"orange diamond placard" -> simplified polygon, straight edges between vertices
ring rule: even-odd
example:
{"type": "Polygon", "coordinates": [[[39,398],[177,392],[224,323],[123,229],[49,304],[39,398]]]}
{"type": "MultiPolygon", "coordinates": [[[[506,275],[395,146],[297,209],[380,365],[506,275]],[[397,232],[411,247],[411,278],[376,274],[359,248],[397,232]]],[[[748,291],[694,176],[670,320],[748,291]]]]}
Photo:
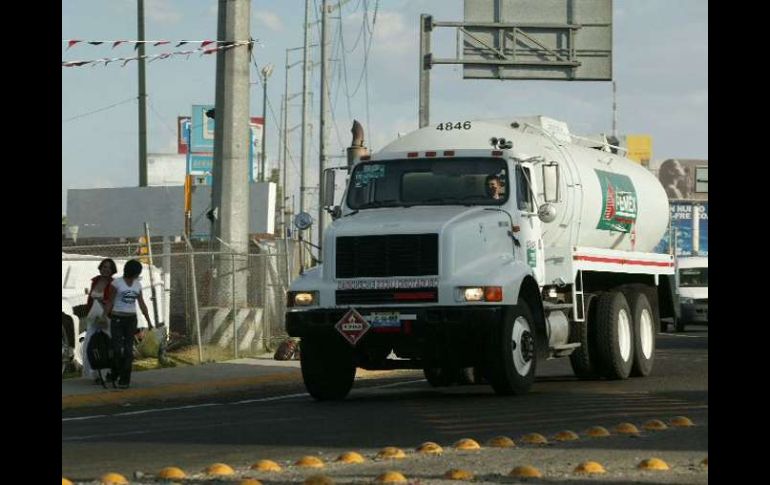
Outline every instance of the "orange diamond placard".
{"type": "Polygon", "coordinates": [[[352,346],[355,346],[360,338],[369,330],[370,325],[359,312],[352,308],[336,323],[335,328],[352,346]]]}

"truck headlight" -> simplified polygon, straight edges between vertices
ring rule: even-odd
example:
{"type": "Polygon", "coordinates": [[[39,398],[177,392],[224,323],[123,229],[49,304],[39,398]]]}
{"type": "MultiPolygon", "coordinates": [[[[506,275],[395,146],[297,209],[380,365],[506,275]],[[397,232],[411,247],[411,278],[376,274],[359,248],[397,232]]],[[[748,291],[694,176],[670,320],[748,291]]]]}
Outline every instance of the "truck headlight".
{"type": "Polygon", "coordinates": [[[287,303],[289,307],[300,306],[311,306],[317,304],[318,300],[318,293],[314,291],[293,291],[288,293],[288,299],[287,303]]]}
{"type": "Polygon", "coordinates": [[[479,301],[496,302],[500,302],[503,300],[502,287],[498,286],[487,286],[485,287],[464,287],[458,288],[459,297],[458,300],[461,301],[475,302],[479,301]]]}

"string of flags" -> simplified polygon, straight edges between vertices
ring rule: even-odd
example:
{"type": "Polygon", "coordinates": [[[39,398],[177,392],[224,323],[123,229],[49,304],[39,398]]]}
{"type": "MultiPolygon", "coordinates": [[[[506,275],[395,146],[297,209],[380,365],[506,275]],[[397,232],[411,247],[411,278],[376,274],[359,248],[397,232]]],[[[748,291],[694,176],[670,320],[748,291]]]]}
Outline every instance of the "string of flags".
{"type": "MultiPolygon", "coordinates": [[[[213,54],[218,51],[222,51],[245,45],[251,45],[253,41],[229,42],[231,41],[201,41],[206,43],[195,49],[189,50],[159,53],[150,55],[126,57],[104,58],[89,60],[84,60],[62,61],[62,67],[79,67],[87,65],[94,66],[100,64],[106,65],[113,62],[122,62],[121,68],[133,60],[146,59],[150,62],[159,59],[166,59],[171,57],[186,56],[189,60],[189,56],[196,53],[200,53],[200,56],[213,54]],[[216,45],[209,47],[211,43],[216,45]]],[[[140,42],[138,41],[128,41],[131,42],[140,42]]]]}
{"type": "Polygon", "coordinates": [[[104,44],[112,44],[113,49],[122,44],[134,45],[134,49],[137,50],[140,44],[151,44],[154,46],[168,45],[172,43],[176,43],[175,47],[180,47],[187,44],[200,44],[200,47],[205,47],[210,44],[217,43],[225,43],[228,41],[204,40],[183,40],[179,41],[165,40],[146,40],[142,41],[136,40],[93,40],[71,39],[62,39],[62,42],[67,44],[65,51],[78,44],[88,44],[96,46],[104,44]]]}

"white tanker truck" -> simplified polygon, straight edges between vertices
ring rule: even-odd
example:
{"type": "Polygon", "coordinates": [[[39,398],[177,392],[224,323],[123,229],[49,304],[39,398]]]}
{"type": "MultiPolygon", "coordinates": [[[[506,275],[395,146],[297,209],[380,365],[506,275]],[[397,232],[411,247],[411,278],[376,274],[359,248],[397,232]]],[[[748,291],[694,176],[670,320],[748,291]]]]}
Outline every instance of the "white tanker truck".
{"type": "MultiPolygon", "coordinates": [[[[643,167],[611,152],[608,144],[571,136],[565,124],[542,116],[482,121],[462,120],[430,125],[395,140],[376,154],[357,157],[349,168],[348,184],[341,205],[331,208],[334,196],[326,189],[325,202],[335,220],[323,233],[321,264],[305,272],[289,287],[286,326],[289,335],[301,338],[301,367],[306,389],[318,400],[345,398],[353,384],[356,369],[423,369],[430,385],[439,386],[460,382],[489,383],[499,395],[523,394],[531,387],[539,360],[569,356],[577,377],[617,379],[648,375],[652,370],[660,318],[676,316],[673,256],[650,252],[668,228],[668,199],[657,178],[643,167]]],[[[307,217],[298,217],[297,227],[308,227],[307,217]]],[[[335,172],[325,172],[327,187],[335,172]]]]}

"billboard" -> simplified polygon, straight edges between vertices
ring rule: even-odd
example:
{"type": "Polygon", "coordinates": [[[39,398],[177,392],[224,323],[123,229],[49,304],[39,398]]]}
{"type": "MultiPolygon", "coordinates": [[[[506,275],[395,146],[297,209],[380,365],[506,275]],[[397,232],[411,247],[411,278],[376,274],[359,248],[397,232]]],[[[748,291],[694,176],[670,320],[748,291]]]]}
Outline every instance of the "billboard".
{"type": "Polygon", "coordinates": [[[655,171],[670,200],[708,200],[708,159],[668,159],[663,161],[652,162],[649,168],[655,171]]]}
{"type": "Polygon", "coordinates": [[[628,135],[625,137],[626,147],[628,151],[626,157],[644,166],[648,166],[652,157],[652,139],[650,135],[628,135]]]}
{"type": "MultiPolygon", "coordinates": [[[[708,256],[708,202],[690,201],[670,201],[671,224],[676,236],[676,256],[708,256]],[[698,249],[697,254],[695,254],[693,242],[693,216],[694,208],[698,209],[700,213],[698,228],[699,235],[698,240],[698,249]]],[[[654,250],[654,252],[661,253],[669,253],[671,232],[667,232],[654,250]]]]}
{"type": "Polygon", "coordinates": [[[191,130],[191,152],[214,152],[214,138],[215,120],[205,115],[207,111],[214,109],[214,105],[193,105],[192,109],[191,130]]]}

